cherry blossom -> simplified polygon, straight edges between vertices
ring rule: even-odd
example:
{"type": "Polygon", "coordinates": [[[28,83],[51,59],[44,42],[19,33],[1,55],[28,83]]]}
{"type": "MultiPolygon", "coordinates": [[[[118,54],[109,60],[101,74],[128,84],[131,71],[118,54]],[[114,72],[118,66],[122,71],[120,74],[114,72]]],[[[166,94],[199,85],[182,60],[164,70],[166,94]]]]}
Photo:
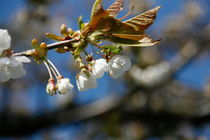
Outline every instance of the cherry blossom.
{"type": "Polygon", "coordinates": [[[58,86],[58,90],[60,94],[65,94],[69,92],[69,91],[73,89],[74,86],[70,83],[70,79],[66,78],[61,78],[63,79],[59,79],[57,84],[58,86]]]}
{"type": "Polygon", "coordinates": [[[104,75],[105,71],[106,73],[108,69],[108,65],[106,61],[106,60],[101,58],[101,59],[94,60],[94,62],[92,68],[93,75],[97,78],[100,78],[104,75]]]}
{"type": "Polygon", "coordinates": [[[121,77],[124,73],[130,69],[131,65],[131,63],[129,57],[121,55],[117,55],[115,56],[110,60],[109,65],[108,73],[109,73],[111,77],[116,78],[117,78],[121,77]]]}
{"type": "Polygon", "coordinates": [[[26,72],[25,71],[23,68],[23,64],[21,63],[26,63],[31,62],[29,61],[31,60],[24,56],[14,56],[16,57],[10,56],[4,56],[3,51],[9,49],[10,47],[11,41],[11,37],[9,35],[7,30],[4,30],[0,29],[0,82],[5,82],[9,80],[10,79],[16,79],[20,78],[25,75],[26,72]]]}
{"type": "Polygon", "coordinates": [[[76,81],[77,85],[79,91],[84,91],[92,88],[96,88],[97,86],[97,82],[95,76],[89,71],[83,71],[79,73],[78,73],[76,77],[76,81]]]}

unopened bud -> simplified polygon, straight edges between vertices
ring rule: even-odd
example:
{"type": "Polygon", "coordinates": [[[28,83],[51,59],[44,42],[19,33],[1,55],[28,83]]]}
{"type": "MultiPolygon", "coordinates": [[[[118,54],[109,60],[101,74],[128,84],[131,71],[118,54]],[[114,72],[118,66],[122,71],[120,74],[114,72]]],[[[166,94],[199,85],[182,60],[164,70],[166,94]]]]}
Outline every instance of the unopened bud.
{"type": "Polygon", "coordinates": [[[74,30],[73,32],[72,28],[69,27],[68,29],[68,33],[71,35],[75,34],[74,33],[74,30]]]}
{"type": "Polygon", "coordinates": [[[67,51],[63,48],[56,48],[56,52],[61,53],[65,53],[67,51]]]}
{"type": "Polygon", "coordinates": [[[48,81],[47,88],[46,86],[46,91],[49,95],[53,95],[52,96],[56,94],[56,91],[57,89],[55,85],[55,80],[52,78],[51,77],[48,81]]]}
{"type": "Polygon", "coordinates": [[[47,33],[45,34],[47,38],[57,41],[62,41],[63,39],[63,38],[54,34],[50,33],[47,33]]]}
{"type": "Polygon", "coordinates": [[[45,48],[43,49],[47,48],[47,44],[44,42],[43,41],[40,45],[40,48],[45,48]]]}
{"type": "Polygon", "coordinates": [[[86,61],[91,62],[93,60],[93,56],[91,55],[87,55],[86,57],[86,61]]]}
{"type": "Polygon", "coordinates": [[[33,39],[31,43],[34,49],[39,48],[39,45],[37,39],[33,39]]]}
{"type": "Polygon", "coordinates": [[[64,24],[62,24],[60,28],[60,31],[63,36],[68,37],[69,37],[69,36],[66,25],[64,24]]]}

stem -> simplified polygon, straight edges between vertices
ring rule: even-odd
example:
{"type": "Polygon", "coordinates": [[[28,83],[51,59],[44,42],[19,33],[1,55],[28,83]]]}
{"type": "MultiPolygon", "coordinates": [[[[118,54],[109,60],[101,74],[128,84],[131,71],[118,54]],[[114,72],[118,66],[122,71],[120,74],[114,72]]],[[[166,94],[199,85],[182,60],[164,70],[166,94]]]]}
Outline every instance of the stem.
{"type": "Polygon", "coordinates": [[[47,63],[44,61],[45,66],[46,66],[51,79],[53,78],[51,71],[47,63]]]}
{"type": "Polygon", "coordinates": [[[58,76],[54,69],[51,67],[50,68],[53,72],[55,76],[56,80],[58,76]]]}
{"type": "Polygon", "coordinates": [[[61,75],[53,63],[48,59],[47,58],[47,63],[50,64],[53,69],[54,69],[58,76],[62,76],[61,75]]]}
{"type": "MultiPolygon", "coordinates": [[[[70,49],[72,47],[68,45],[72,45],[70,44],[73,43],[80,41],[78,40],[72,39],[70,40],[66,40],[57,42],[47,45],[47,49],[50,50],[61,47],[65,46],[69,46],[70,49]]],[[[11,56],[30,56],[32,55],[28,55],[27,52],[28,51],[34,51],[36,50],[33,49],[29,50],[17,53],[15,53],[11,56]]]]}
{"type": "Polygon", "coordinates": [[[96,43],[92,42],[88,37],[87,40],[91,45],[95,46],[100,49],[104,48],[102,47],[96,43]]]}
{"type": "Polygon", "coordinates": [[[84,53],[87,57],[88,55],[88,54],[84,49],[84,53]]]}

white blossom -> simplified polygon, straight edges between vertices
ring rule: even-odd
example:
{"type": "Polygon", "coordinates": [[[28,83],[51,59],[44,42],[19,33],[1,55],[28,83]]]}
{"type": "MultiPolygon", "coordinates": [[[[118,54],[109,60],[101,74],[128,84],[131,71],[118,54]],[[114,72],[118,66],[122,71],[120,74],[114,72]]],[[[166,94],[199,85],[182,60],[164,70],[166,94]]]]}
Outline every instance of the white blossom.
{"type": "Polygon", "coordinates": [[[69,91],[73,89],[74,86],[70,83],[70,79],[66,78],[61,78],[63,79],[59,79],[58,82],[58,90],[61,94],[65,94],[69,92],[69,91]]]}
{"type": "MultiPolygon", "coordinates": [[[[17,79],[25,75],[26,72],[25,71],[23,68],[23,64],[21,63],[27,63],[31,60],[24,56],[20,56],[10,57],[3,56],[1,57],[0,58],[0,82],[5,82],[9,80],[10,79],[17,79]]],[[[10,48],[11,41],[11,37],[9,35],[7,30],[4,30],[0,29],[0,55],[1,55],[3,51],[10,48]]]]}
{"type": "Polygon", "coordinates": [[[12,58],[19,62],[24,63],[30,63],[32,61],[30,59],[24,56],[16,56],[12,57],[12,58]]]}
{"type": "Polygon", "coordinates": [[[10,35],[9,35],[7,30],[1,29],[0,30],[0,56],[1,54],[4,50],[11,48],[10,47],[11,43],[11,39],[10,35]]]}
{"type": "Polygon", "coordinates": [[[23,68],[23,64],[19,61],[16,60],[12,57],[4,57],[0,58],[0,82],[5,82],[9,80],[10,79],[16,79],[20,78],[25,75],[26,72],[25,71],[23,68]]]}
{"type": "Polygon", "coordinates": [[[116,78],[117,78],[121,77],[124,73],[130,69],[131,65],[131,63],[129,57],[121,55],[117,55],[115,56],[111,59],[109,63],[109,67],[108,71],[111,77],[116,78]]]}
{"type": "Polygon", "coordinates": [[[106,73],[108,69],[108,65],[106,61],[107,60],[100,58],[102,59],[94,60],[94,62],[92,68],[93,75],[97,78],[101,78],[104,74],[105,71],[106,73]]]}
{"type": "Polygon", "coordinates": [[[87,71],[83,72],[83,71],[79,73],[78,73],[76,77],[76,81],[77,85],[79,91],[83,91],[87,90],[91,88],[96,88],[97,84],[96,78],[95,77],[91,72],[87,71]]]}

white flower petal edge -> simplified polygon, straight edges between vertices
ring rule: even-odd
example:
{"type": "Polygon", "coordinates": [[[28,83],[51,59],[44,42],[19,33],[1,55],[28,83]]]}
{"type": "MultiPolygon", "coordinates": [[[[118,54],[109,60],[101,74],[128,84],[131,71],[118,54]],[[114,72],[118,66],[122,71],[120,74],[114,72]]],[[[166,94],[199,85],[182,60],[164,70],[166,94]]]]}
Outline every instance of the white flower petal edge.
{"type": "Polygon", "coordinates": [[[95,77],[91,72],[87,71],[86,72],[88,73],[82,72],[78,73],[76,77],[76,81],[77,85],[79,91],[84,91],[92,88],[96,88],[97,86],[97,82],[95,77]]]}
{"type": "Polygon", "coordinates": [[[108,69],[108,65],[106,61],[106,60],[101,58],[102,59],[98,59],[94,61],[92,68],[93,75],[97,78],[100,78],[104,75],[105,71],[106,73],[108,69]]]}
{"type": "Polygon", "coordinates": [[[30,63],[32,61],[30,59],[24,56],[17,56],[13,57],[15,60],[23,63],[30,63]]]}
{"type": "Polygon", "coordinates": [[[74,86],[70,83],[70,79],[66,78],[61,78],[63,79],[58,80],[58,90],[61,94],[65,94],[72,90],[74,86]]]}
{"type": "Polygon", "coordinates": [[[7,30],[1,29],[0,30],[0,54],[5,50],[10,48],[11,43],[11,39],[10,35],[9,35],[7,30]]]}
{"type": "Polygon", "coordinates": [[[131,66],[131,62],[129,57],[121,55],[117,55],[113,57],[109,63],[109,67],[108,72],[110,76],[114,78],[118,78],[122,76],[125,72],[129,70],[131,66]]]}
{"type": "MultiPolygon", "coordinates": [[[[29,63],[30,61],[31,60],[24,56],[17,56],[15,57],[1,57],[0,60],[0,82],[5,82],[9,80],[10,79],[16,79],[20,78],[25,75],[26,72],[25,71],[23,68],[23,64],[21,63],[29,63]]],[[[9,35],[7,30],[1,29],[0,30],[0,54],[5,50],[10,48],[11,43],[11,39],[10,35],[9,35]]]]}
{"type": "Polygon", "coordinates": [[[15,60],[15,59],[7,57],[2,57],[4,58],[0,58],[0,82],[5,82],[9,80],[10,79],[17,79],[25,75],[26,72],[25,71],[23,68],[23,66],[21,62],[15,60]]]}

